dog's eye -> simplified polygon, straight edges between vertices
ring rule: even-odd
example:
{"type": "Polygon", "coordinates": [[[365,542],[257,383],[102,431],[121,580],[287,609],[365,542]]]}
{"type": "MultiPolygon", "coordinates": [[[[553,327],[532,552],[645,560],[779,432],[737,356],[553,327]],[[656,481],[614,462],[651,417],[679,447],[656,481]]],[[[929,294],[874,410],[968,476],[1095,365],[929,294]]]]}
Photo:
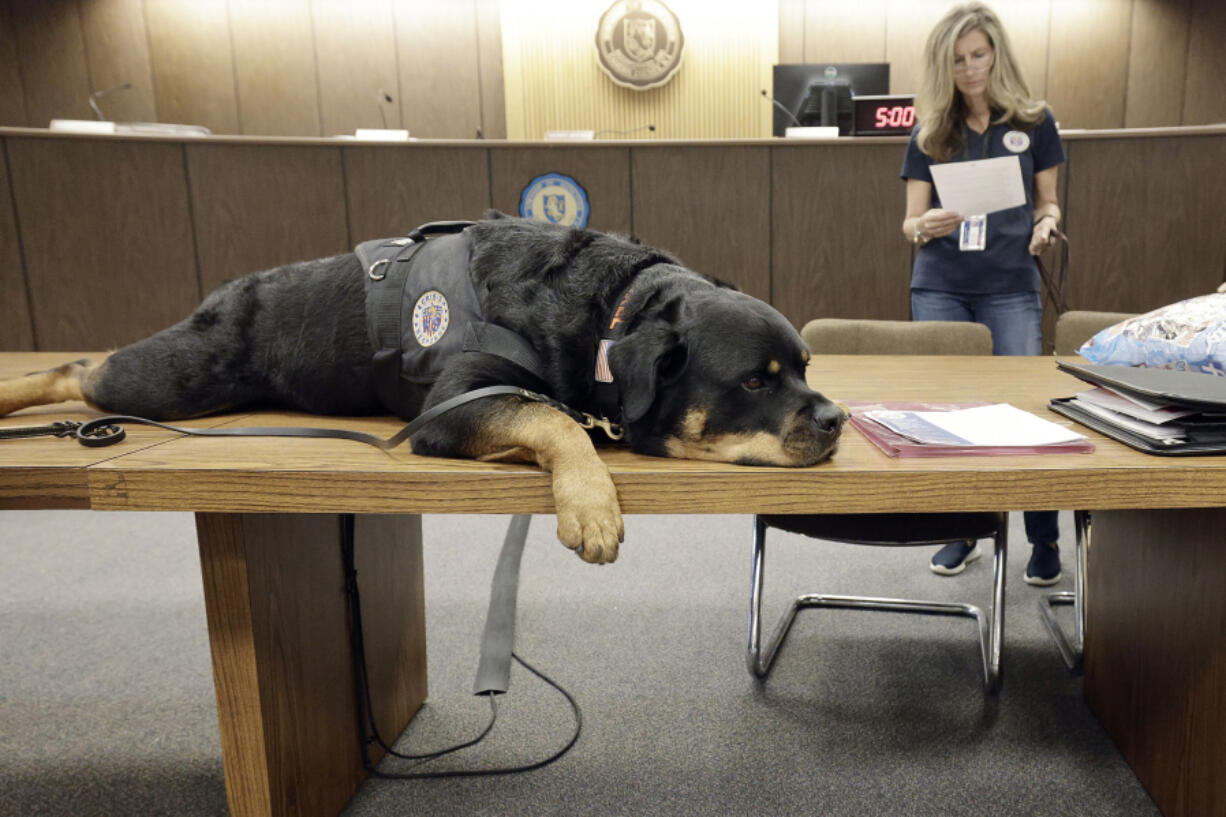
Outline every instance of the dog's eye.
{"type": "Polygon", "coordinates": [[[742,383],[742,387],[750,391],[754,391],[763,388],[766,384],[764,379],[756,374],[748,378],[742,383]]]}

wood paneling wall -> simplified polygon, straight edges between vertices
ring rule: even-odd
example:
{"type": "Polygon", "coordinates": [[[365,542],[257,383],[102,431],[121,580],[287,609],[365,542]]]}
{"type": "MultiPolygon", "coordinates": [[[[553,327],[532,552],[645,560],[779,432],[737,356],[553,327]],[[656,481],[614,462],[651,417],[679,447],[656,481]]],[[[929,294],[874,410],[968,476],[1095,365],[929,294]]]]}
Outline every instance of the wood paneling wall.
{"type": "Polygon", "coordinates": [[[902,152],[898,144],[876,144],[819,150],[802,147],[774,148],[771,175],[773,190],[772,269],[773,302],[796,327],[817,316],[908,320],[911,248],[901,233],[904,187],[899,178],[902,152]]]}
{"type": "MultiPolygon", "coordinates": [[[[229,3],[233,50],[234,76],[241,133],[255,135],[318,135],[324,133],[319,90],[316,81],[316,56],[314,22],[311,0],[283,0],[279,2],[229,3]]],[[[366,97],[370,103],[374,98],[373,92],[366,97]]]]}
{"type": "MultiPolygon", "coordinates": [[[[399,234],[427,220],[480,217],[489,206],[516,214],[523,188],[536,176],[553,171],[572,176],[588,191],[592,228],[631,235],[675,253],[683,262],[771,302],[797,327],[817,316],[908,319],[911,247],[900,233],[905,193],[898,177],[905,141],[898,138],[799,144],[779,139],[748,142],[537,144],[477,141],[371,145],[319,140],[181,140],[47,135],[28,131],[0,131],[5,162],[0,171],[0,349],[78,350],[128,343],[185,317],[204,294],[225,279],[284,263],[346,251],[363,239],[399,234]]],[[[1171,133],[1069,135],[1060,179],[1061,201],[1072,248],[1067,297],[1072,308],[1140,312],[1214,289],[1226,274],[1226,190],[1218,183],[1226,158],[1226,127],[1171,133]]]]}
{"type": "MultiPolygon", "coordinates": [[[[339,0],[0,0],[0,125],[44,127],[54,118],[93,118],[87,100],[91,91],[132,83],[100,101],[104,111],[117,121],[156,121],[206,125],[218,134],[329,136],[366,127],[405,127],[421,138],[506,138],[540,139],[546,129],[623,129],[652,122],[660,138],[758,138],[770,135],[770,110],[758,93],[770,85],[770,66],[777,62],[890,62],[893,91],[913,92],[919,84],[923,41],[953,0],[789,0],[754,6],[670,0],[687,38],[683,67],[665,87],[640,93],[615,86],[598,68],[591,39],[605,3],[575,3],[570,0],[364,0],[360,4],[339,0]],[[380,88],[395,102],[379,104],[380,88]]],[[[1034,94],[1048,100],[1066,129],[1193,125],[1225,121],[1226,4],[1213,0],[994,0],[1034,94]]]]}
{"type": "Polygon", "coordinates": [[[1169,302],[1213,291],[1222,280],[1226,264],[1226,187],[1220,183],[1226,162],[1226,138],[1219,136],[1190,136],[1069,141],[1068,185],[1065,228],[1072,244],[1068,295],[1071,307],[1142,313],[1169,302]],[[1155,303],[1157,291],[1168,297],[1155,303]]]}
{"type": "Polygon", "coordinates": [[[1218,0],[1190,0],[1188,44],[1182,122],[1190,125],[1226,122],[1226,94],[1222,90],[1223,77],[1226,77],[1226,26],[1226,5],[1218,0]]]}
{"type": "Polygon", "coordinates": [[[34,349],[34,338],[30,317],[28,290],[10,189],[7,156],[0,154],[0,182],[4,183],[0,191],[0,349],[34,349]]]}
{"type": "Polygon", "coordinates": [[[75,350],[103,348],[133,341],[182,319],[193,309],[200,297],[182,145],[172,143],[82,139],[6,138],[11,188],[23,252],[37,348],[75,350]]]}
{"type": "Polygon", "coordinates": [[[260,146],[187,144],[185,151],[202,292],[209,292],[224,281],[246,272],[270,268],[289,262],[331,256],[351,250],[340,151],[337,147],[285,146],[271,151],[260,146]]]}
{"type": "Polygon", "coordinates": [[[19,63],[17,53],[17,43],[10,10],[4,3],[0,2],[0,123],[11,124],[23,124],[29,121],[27,114],[19,63]]]}
{"type": "Polygon", "coordinates": [[[337,0],[191,0],[0,0],[0,126],[46,127],[52,118],[94,119],[88,100],[91,93],[127,82],[133,87],[113,92],[98,102],[108,118],[123,122],[151,121],[203,125],[217,134],[328,136],[352,132],[358,128],[403,127],[424,138],[473,138],[479,128],[487,138],[506,137],[499,0],[364,0],[358,4],[337,0]],[[379,103],[380,89],[393,98],[393,103],[379,103]]]}
{"type": "Polygon", "coordinates": [[[751,295],[769,301],[771,289],[770,261],[771,203],[770,149],[764,146],[707,146],[677,147],[656,144],[631,151],[633,187],[631,216],[635,232],[643,241],[672,251],[689,267],[731,283],[751,295]]]}
{"type": "MultiPolygon", "coordinates": [[[[1226,95],[1220,91],[1226,71],[1226,5],[1214,0],[1079,0],[1075,3],[1056,0],[989,0],[1005,26],[1033,94],[1048,100],[1064,128],[1109,128],[1206,124],[1226,121],[1226,95]]],[[[922,48],[928,32],[954,0],[863,0],[852,4],[839,0],[779,0],[779,62],[890,62],[892,93],[912,93],[918,88],[922,71],[922,48]]]]}
{"type": "Polygon", "coordinates": [[[404,234],[420,224],[434,220],[477,220],[491,205],[489,157],[485,147],[477,143],[461,147],[421,146],[408,151],[392,146],[344,147],[343,156],[350,230],[355,242],[371,238],[404,234]]]}

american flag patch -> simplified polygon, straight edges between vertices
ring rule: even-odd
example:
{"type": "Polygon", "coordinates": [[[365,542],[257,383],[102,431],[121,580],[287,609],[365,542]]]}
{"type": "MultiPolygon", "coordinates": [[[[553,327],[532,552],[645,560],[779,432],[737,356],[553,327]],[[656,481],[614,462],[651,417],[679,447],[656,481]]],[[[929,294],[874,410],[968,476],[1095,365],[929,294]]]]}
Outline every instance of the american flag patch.
{"type": "Polygon", "coordinates": [[[612,383],[614,379],[609,366],[608,357],[608,351],[613,343],[613,339],[602,339],[599,346],[596,360],[595,375],[595,380],[599,382],[608,383],[612,383]]]}

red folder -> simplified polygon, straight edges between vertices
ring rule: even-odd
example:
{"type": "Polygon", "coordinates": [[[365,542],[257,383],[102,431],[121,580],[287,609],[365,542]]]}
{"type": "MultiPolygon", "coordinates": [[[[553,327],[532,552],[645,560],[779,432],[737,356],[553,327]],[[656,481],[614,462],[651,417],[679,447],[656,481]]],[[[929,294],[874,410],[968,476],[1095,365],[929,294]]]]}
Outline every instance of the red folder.
{"type": "Polygon", "coordinates": [[[858,431],[887,455],[896,458],[958,456],[1007,455],[1051,453],[1088,453],[1095,450],[1093,443],[1088,440],[1042,446],[975,446],[937,445],[920,443],[899,434],[863,416],[867,412],[878,410],[921,411],[948,411],[988,405],[984,402],[945,403],[845,401],[851,412],[850,422],[858,431]]]}

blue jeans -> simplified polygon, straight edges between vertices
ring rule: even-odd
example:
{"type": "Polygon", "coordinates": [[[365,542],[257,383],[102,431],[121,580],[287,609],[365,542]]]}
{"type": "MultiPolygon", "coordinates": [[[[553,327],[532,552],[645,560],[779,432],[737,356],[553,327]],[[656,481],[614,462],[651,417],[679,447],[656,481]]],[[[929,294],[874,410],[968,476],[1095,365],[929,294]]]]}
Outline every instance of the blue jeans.
{"type": "MultiPolygon", "coordinates": [[[[1038,292],[1021,292],[997,294],[966,294],[934,290],[912,289],[911,294],[912,320],[974,321],[988,326],[993,336],[993,354],[1002,356],[1039,355],[1042,351],[1041,321],[1042,305],[1038,292]]],[[[1026,535],[1031,544],[1052,544],[1059,539],[1057,511],[1029,511],[1024,513],[1026,535]]]]}

